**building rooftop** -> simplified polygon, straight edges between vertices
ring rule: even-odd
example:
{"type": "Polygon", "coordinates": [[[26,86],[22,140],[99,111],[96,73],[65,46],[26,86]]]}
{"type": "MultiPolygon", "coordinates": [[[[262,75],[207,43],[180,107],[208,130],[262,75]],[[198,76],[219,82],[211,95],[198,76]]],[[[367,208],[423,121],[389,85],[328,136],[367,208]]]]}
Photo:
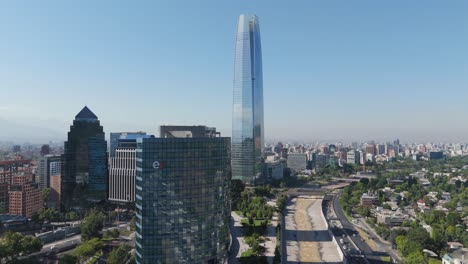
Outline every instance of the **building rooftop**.
{"type": "Polygon", "coordinates": [[[76,120],[89,119],[87,120],[92,119],[97,120],[98,118],[86,105],[75,117],[76,120]]]}

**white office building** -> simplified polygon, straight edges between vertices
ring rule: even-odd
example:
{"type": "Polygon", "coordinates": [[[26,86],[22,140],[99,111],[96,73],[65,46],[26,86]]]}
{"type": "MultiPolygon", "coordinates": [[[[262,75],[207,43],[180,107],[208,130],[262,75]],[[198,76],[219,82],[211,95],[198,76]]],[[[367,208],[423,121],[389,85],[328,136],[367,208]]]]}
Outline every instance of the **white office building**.
{"type": "Polygon", "coordinates": [[[136,166],[136,148],[116,148],[115,151],[115,156],[110,158],[109,163],[109,197],[108,197],[110,201],[127,203],[126,202],[135,202],[135,188],[136,166]]]}

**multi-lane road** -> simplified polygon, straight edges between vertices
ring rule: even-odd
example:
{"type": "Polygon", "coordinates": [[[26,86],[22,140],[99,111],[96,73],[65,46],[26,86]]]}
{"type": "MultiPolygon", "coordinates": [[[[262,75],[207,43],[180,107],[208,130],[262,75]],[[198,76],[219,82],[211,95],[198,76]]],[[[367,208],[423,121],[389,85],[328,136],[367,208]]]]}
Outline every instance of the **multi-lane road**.
{"type": "Polygon", "coordinates": [[[363,256],[358,256],[356,255],[351,257],[350,262],[356,261],[357,260],[362,261],[361,258],[365,259],[369,263],[375,263],[380,262],[381,256],[389,256],[389,252],[392,259],[399,259],[390,251],[380,252],[372,250],[366,242],[359,234],[356,230],[354,225],[347,219],[339,203],[339,196],[342,192],[341,190],[338,194],[333,196],[332,200],[334,211],[338,220],[341,222],[343,233],[352,240],[353,244],[355,245],[363,256]]]}

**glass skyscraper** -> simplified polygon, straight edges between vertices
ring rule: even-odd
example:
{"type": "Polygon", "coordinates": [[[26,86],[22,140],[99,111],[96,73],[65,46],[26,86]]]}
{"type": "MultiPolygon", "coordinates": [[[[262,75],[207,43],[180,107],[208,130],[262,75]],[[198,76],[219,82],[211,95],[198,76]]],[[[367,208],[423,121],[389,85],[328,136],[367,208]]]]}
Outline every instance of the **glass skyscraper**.
{"type": "Polygon", "coordinates": [[[137,138],[136,160],[137,164],[136,193],[137,228],[136,237],[136,261],[140,264],[168,264],[185,263],[189,264],[222,263],[226,261],[229,241],[230,201],[229,185],[231,180],[230,159],[230,138],[216,137],[178,138],[172,136],[177,133],[170,133],[171,137],[163,138],[137,138]]]}
{"type": "Polygon", "coordinates": [[[76,116],[68,134],[68,139],[64,144],[64,154],[62,155],[61,198],[62,206],[66,209],[72,206],[77,206],[86,207],[88,202],[96,202],[106,199],[107,185],[107,145],[103,129],[96,115],[90,109],[85,106],[76,116]]]}
{"type": "Polygon", "coordinates": [[[233,100],[232,139],[232,178],[241,180],[248,184],[255,184],[256,177],[260,174],[263,169],[261,161],[264,138],[263,94],[262,67],[261,44],[260,38],[259,21],[256,15],[240,15],[238,20],[235,53],[233,100]]]}

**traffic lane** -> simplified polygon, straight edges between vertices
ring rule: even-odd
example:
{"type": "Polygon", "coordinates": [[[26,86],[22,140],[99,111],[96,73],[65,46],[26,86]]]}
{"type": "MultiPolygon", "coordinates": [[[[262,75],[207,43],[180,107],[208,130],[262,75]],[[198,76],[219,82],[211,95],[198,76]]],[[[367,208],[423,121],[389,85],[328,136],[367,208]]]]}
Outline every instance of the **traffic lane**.
{"type": "Polygon", "coordinates": [[[358,247],[360,250],[366,254],[372,254],[373,251],[371,249],[367,244],[368,243],[363,242],[359,236],[358,238],[357,232],[354,227],[348,220],[344,214],[340,205],[339,206],[339,201],[335,196],[333,199],[333,203],[336,215],[341,222],[344,231],[352,240],[358,247]]]}
{"type": "Polygon", "coordinates": [[[47,252],[64,248],[68,247],[72,245],[77,245],[81,244],[81,236],[79,235],[77,235],[75,236],[54,242],[53,243],[45,244],[42,249],[41,252],[47,252]]]}

